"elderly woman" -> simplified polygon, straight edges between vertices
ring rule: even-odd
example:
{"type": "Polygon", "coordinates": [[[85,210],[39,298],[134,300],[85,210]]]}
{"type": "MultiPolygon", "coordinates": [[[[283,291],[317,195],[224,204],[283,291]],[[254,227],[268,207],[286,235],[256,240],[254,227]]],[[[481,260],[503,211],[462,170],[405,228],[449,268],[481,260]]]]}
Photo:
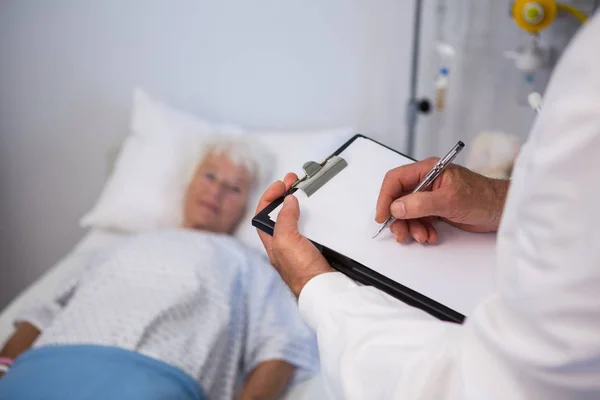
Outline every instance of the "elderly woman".
{"type": "Polygon", "coordinates": [[[235,140],[218,140],[209,145],[190,182],[185,199],[183,229],[157,232],[136,236],[105,250],[57,291],[52,302],[38,305],[24,312],[16,323],[17,329],[0,353],[0,357],[15,359],[14,364],[0,380],[0,399],[230,399],[236,396],[241,399],[270,399],[279,397],[296,373],[297,377],[307,376],[318,363],[313,335],[301,321],[292,295],[265,258],[250,251],[230,236],[244,214],[249,194],[258,176],[258,162],[246,143],[235,140]]]}

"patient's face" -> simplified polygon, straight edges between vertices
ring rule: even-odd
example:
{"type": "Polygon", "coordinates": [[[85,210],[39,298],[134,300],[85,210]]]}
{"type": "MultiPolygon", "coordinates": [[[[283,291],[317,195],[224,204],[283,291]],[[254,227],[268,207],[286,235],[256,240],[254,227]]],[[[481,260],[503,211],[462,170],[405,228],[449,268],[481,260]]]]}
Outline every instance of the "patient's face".
{"type": "Polygon", "coordinates": [[[232,233],[244,213],[252,180],[251,174],[243,167],[235,165],[225,154],[208,154],[200,164],[187,190],[184,207],[184,227],[194,229],[225,233],[232,233]]]}

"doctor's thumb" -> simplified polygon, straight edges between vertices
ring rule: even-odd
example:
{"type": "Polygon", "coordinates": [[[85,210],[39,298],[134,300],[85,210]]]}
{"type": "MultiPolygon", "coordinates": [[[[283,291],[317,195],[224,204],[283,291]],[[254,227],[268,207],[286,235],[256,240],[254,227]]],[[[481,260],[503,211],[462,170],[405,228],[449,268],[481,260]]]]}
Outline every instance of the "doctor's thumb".
{"type": "Polygon", "coordinates": [[[300,212],[298,200],[294,195],[289,195],[284,198],[283,206],[279,213],[275,226],[275,235],[277,231],[288,231],[291,229],[295,231],[297,230],[297,226],[300,212]]]}
{"type": "Polygon", "coordinates": [[[448,201],[440,191],[435,191],[431,192],[424,192],[412,193],[394,201],[390,207],[390,211],[393,216],[398,219],[412,219],[433,216],[445,217],[448,210],[448,201]]]}

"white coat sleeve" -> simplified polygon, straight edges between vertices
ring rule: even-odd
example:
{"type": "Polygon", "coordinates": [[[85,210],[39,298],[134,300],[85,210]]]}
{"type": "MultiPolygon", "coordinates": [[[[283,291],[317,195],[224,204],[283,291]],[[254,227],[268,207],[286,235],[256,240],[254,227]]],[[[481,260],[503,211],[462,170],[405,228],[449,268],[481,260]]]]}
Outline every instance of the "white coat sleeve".
{"type": "Polygon", "coordinates": [[[518,160],[498,237],[497,260],[497,294],[482,303],[462,326],[439,321],[372,288],[360,286],[339,273],[324,274],[312,279],[302,291],[299,302],[302,315],[317,333],[325,382],[335,398],[344,399],[596,399],[600,398],[600,193],[600,53],[600,17],[595,17],[580,33],[561,60],[545,96],[544,107],[518,160]]]}

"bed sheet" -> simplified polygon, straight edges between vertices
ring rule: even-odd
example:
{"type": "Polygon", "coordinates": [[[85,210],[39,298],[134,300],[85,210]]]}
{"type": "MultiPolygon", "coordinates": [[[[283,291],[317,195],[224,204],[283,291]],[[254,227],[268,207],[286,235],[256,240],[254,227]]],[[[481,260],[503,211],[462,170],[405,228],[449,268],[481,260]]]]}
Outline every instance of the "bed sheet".
{"type": "MultiPolygon", "coordinates": [[[[13,331],[12,323],[19,312],[30,304],[42,300],[50,299],[56,287],[70,274],[77,268],[82,265],[98,250],[125,236],[125,234],[96,229],[92,229],[76,244],[73,250],[15,298],[0,314],[0,346],[13,331]]],[[[314,400],[327,399],[321,376],[316,376],[309,380],[297,383],[289,389],[283,400],[314,400]]]]}

